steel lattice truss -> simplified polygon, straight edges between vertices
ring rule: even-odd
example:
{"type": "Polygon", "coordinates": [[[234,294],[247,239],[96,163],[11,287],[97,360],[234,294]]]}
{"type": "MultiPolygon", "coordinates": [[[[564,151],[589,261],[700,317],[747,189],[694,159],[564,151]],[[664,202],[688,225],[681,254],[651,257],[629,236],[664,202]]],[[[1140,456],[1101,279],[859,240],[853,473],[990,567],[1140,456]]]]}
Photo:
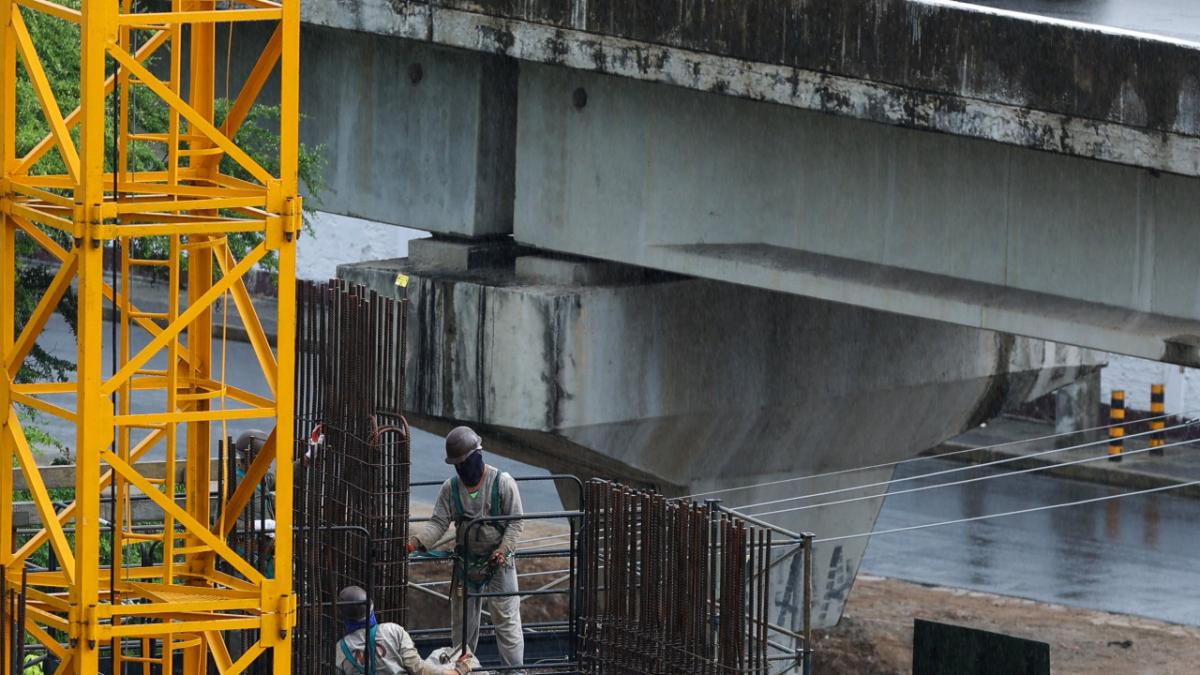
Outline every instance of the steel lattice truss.
{"type": "Polygon", "coordinates": [[[298,0],[170,1],[165,11],[137,11],[130,0],[83,0],[81,10],[47,0],[1,0],[0,11],[8,20],[0,35],[0,153],[5,171],[0,189],[0,352],[5,374],[0,380],[0,464],[19,466],[41,519],[42,532],[23,542],[12,537],[13,472],[0,470],[0,555],[9,585],[19,583],[30,556],[49,543],[61,569],[29,572],[24,633],[39,640],[59,662],[58,672],[98,674],[103,659],[148,664],[182,660],[184,673],[238,673],[272,655],[272,673],[291,673],[290,630],[294,623],[291,556],[295,271],[295,237],[302,224],[298,192],[298,0]],[[63,508],[52,502],[15,408],[19,403],[76,425],[74,501],[63,508]],[[16,379],[37,338],[70,287],[78,294],[77,378],[67,383],[17,383],[16,379]],[[80,106],[64,115],[25,22],[35,12],[81,27],[80,106]],[[278,26],[219,125],[215,89],[216,34],[225,22],[273,22],[278,26]],[[251,420],[274,433],[237,490],[211,501],[214,429],[235,420],[251,420]],[[262,476],[273,470],[279,493],[272,568],[258,569],[230,544],[229,533],[262,476]],[[224,382],[218,367],[224,347],[216,305],[239,314],[272,396],[257,395],[224,382]],[[276,69],[281,109],[276,173],[268,170],[232,140],[276,69]],[[17,237],[29,237],[59,264],[57,274],[19,335],[14,316],[17,237]],[[278,329],[272,341],[259,320],[245,281],[247,272],[273,252],[279,257],[278,329]],[[25,156],[16,155],[17,67],[28,73],[50,133],[25,156]],[[133,89],[143,87],[166,106],[169,130],[161,134],[143,133],[129,121],[133,89]],[[127,292],[147,266],[166,278],[165,311],[141,311],[127,292]],[[166,160],[162,171],[132,171],[129,150],[133,142],[157,146],[166,160]],[[131,498],[144,495],[162,511],[156,528],[132,527],[131,498]],[[129,548],[150,541],[162,546],[162,563],[128,565],[129,548]],[[228,234],[260,232],[264,240],[239,259],[233,252],[228,234]],[[142,474],[138,462],[152,452],[166,455],[165,479],[142,474]],[[135,258],[138,240],[155,237],[168,252],[155,260],[135,258]],[[230,653],[224,635],[237,629],[258,636],[243,652],[230,653]],[[47,153],[58,153],[65,172],[36,176],[36,168],[47,153]],[[115,309],[119,330],[115,346],[103,322],[106,308],[115,309]],[[116,126],[118,158],[106,167],[105,140],[116,126]],[[111,538],[116,565],[102,560],[101,542],[111,538]],[[226,158],[240,168],[242,179],[221,172],[226,158]],[[151,412],[134,412],[134,400],[154,400],[151,412]],[[102,366],[103,354],[115,352],[116,368],[102,366]],[[112,512],[102,510],[102,495],[114,494],[112,512]],[[114,90],[118,110],[108,115],[114,90]],[[166,68],[148,67],[151,55],[166,68]]]}

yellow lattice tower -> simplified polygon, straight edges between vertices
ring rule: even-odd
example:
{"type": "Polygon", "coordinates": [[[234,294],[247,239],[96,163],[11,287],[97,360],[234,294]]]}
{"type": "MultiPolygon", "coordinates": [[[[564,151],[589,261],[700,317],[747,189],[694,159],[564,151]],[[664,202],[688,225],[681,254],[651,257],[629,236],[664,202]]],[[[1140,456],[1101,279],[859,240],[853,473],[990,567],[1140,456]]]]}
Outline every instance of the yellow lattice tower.
{"type": "Polygon", "coordinates": [[[13,471],[0,470],[0,556],[10,585],[19,583],[31,554],[49,544],[62,569],[30,572],[25,629],[62,661],[57,672],[98,673],[101,653],[114,648],[116,661],[157,662],[170,672],[173,655],[182,657],[185,673],[205,673],[211,663],[222,673],[238,673],[269,653],[275,673],[291,673],[290,630],[294,622],[291,561],[295,238],[301,225],[298,191],[298,70],[299,0],[170,0],[170,11],[143,12],[127,0],[82,0],[81,10],[46,0],[0,0],[6,26],[0,35],[0,155],[4,170],[0,201],[4,231],[0,243],[0,400],[0,466],[19,466],[41,519],[41,531],[28,540],[13,539],[13,471]],[[29,406],[76,424],[74,502],[62,509],[52,501],[17,415],[15,405],[29,406]],[[14,379],[60,300],[72,285],[78,294],[77,380],[64,383],[14,383],[14,379]],[[64,116],[27,29],[29,11],[81,26],[80,107],[64,116]],[[218,26],[239,21],[275,22],[278,26],[220,125],[215,111],[215,50],[218,26]],[[275,431],[236,491],[210,502],[215,429],[231,420],[253,420],[275,431]],[[236,515],[246,507],[261,476],[274,470],[277,493],[273,568],[258,570],[229,542],[236,515]],[[215,309],[222,298],[230,298],[248,333],[271,397],[228,386],[217,371],[223,336],[214,337],[215,309]],[[268,171],[232,140],[270,77],[278,71],[280,107],[278,177],[268,171]],[[14,322],[15,240],[27,235],[61,264],[56,275],[19,336],[14,322]],[[262,326],[243,278],[272,251],[278,253],[278,327],[273,345],[262,326]],[[26,69],[51,133],[26,155],[16,156],[17,67],[26,69]],[[129,102],[136,87],[143,87],[167,105],[168,132],[154,135],[130,127],[129,102]],[[166,273],[165,312],[140,311],[126,292],[133,285],[132,271],[147,265],[166,273]],[[135,141],[162,148],[166,170],[137,172],[130,169],[129,145],[135,141]],[[116,89],[119,159],[106,172],[106,101],[116,89]],[[157,527],[132,527],[131,496],[146,495],[162,512],[157,527]],[[162,545],[162,563],[125,565],[127,546],[148,541],[162,545]],[[237,260],[226,236],[238,232],[262,232],[265,241],[237,260]],[[154,237],[167,242],[165,259],[137,259],[137,240],[154,237]],[[31,169],[49,152],[58,152],[67,170],[60,175],[31,175],[31,169]],[[140,461],[153,451],[165,455],[165,478],[145,475],[140,461]],[[116,308],[120,332],[115,349],[104,323],[105,306],[116,308]],[[256,635],[254,644],[230,653],[228,630],[256,635]],[[101,561],[101,539],[112,536],[116,564],[101,561]],[[221,159],[231,160],[245,173],[241,179],[221,172],[221,159]],[[134,400],[157,400],[153,412],[133,412],[134,400]],[[183,476],[187,499],[177,500],[176,475],[183,476]],[[116,353],[116,368],[103,367],[102,354],[116,353]],[[136,331],[143,331],[149,344],[134,349],[136,331]],[[115,494],[111,515],[101,500],[115,494]],[[119,283],[107,283],[115,265],[119,283]]]}

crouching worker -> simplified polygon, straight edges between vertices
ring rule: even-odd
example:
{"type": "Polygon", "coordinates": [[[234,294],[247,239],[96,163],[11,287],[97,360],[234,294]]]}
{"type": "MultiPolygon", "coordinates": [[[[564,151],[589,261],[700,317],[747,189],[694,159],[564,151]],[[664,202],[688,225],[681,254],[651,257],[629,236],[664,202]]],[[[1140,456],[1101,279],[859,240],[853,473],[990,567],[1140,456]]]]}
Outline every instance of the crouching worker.
{"type": "Polygon", "coordinates": [[[446,437],[446,463],[454,466],[457,475],[443,482],[431,519],[420,532],[408,541],[408,551],[425,551],[435,546],[453,521],[456,533],[456,558],[451,590],[451,624],[454,643],[470,652],[476,651],[480,633],[480,621],[483,597],[469,598],[464,638],[463,585],[473,593],[510,593],[514,595],[487,598],[499,654],[505,666],[523,666],[524,649],[517,575],[513,553],[523,527],[521,519],[482,523],[465,532],[466,525],[477,517],[523,515],[522,503],[516,482],[511,476],[484,462],[481,438],[470,428],[462,426],[452,430],[446,437]]]}
{"type": "Polygon", "coordinates": [[[338,642],[335,662],[338,675],[447,675],[471,672],[474,660],[469,652],[465,653],[452,668],[432,665],[422,660],[411,638],[404,628],[394,623],[378,623],[366,593],[361,587],[349,586],[340,592],[338,598],[338,613],[344,624],[345,636],[338,642]]]}

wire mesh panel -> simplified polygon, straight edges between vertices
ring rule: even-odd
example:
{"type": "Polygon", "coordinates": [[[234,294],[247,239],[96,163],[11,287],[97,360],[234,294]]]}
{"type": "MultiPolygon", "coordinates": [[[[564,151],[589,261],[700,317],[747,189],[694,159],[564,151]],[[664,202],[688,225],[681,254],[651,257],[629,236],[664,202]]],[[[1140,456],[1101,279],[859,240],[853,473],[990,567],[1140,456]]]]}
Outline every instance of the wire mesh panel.
{"type": "Polygon", "coordinates": [[[583,595],[580,622],[580,665],[584,673],[647,675],[685,672],[700,674],[781,672],[788,664],[772,669],[768,616],[773,542],[772,531],[757,527],[715,506],[681,502],[607,482],[594,481],[587,485],[583,595]]]}
{"type": "Polygon", "coordinates": [[[380,620],[406,624],[407,569],[404,548],[408,534],[410,436],[403,412],[407,302],[387,299],[360,286],[333,281],[326,284],[300,283],[297,295],[297,457],[295,505],[297,526],[296,581],[300,604],[296,643],[298,672],[332,673],[333,647],[342,634],[333,602],[340,587],[353,584],[367,589],[380,620]]]}

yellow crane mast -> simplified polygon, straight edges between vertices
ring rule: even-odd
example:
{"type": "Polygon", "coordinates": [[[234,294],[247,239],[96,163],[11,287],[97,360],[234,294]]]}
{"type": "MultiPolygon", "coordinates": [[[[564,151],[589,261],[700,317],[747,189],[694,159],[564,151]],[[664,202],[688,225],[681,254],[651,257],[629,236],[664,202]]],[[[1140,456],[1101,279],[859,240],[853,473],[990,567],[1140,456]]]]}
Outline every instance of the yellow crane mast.
{"type": "Polygon", "coordinates": [[[132,662],[169,674],[181,658],[185,674],[236,673],[269,656],[274,674],[291,674],[291,629],[294,623],[291,556],[295,275],[295,245],[301,222],[298,176],[299,0],[173,0],[150,12],[128,0],[83,0],[79,9],[50,0],[0,0],[5,25],[0,35],[0,160],[4,164],[0,194],[0,360],[5,370],[0,382],[0,500],[0,557],[10,589],[27,577],[24,633],[43,644],[60,664],[56,672],[94,674],[111,658],[112,673],[132,662]],[[66,507],[52,499],[19,418],[20,405],[76,425],[74,499],[66,507]],[[68,112],[57,101],[25,21],[34,12],[79,25],[81,33],[80,105],[68,112]],[[69,382],[17,383],[17,374],[65,293],[73,287],[78,297],[76,378],[69,382]],[[215,108],[216,35],[229,22],[273,22],[277,27],[221,121],[215,108]],[[211,499],[216,437],[222,426],[237,419],[275,430],[236,490],[211,499]],[[263,570],[250,563],[229,534],[267,471],[275,472],[275,559],[263,570]],[[280,113],[277,176],[233,142],[237,131],[274,72],[278,71],[280,113]],[[224,348],[216,306],[235,308],[249,337],[270,397],[231,386],[222,375],[224,348]],[[29,237],[59,264],[57,273],[19,335],[15,324],[16,238],[29,237]],[[262,325],[245,281],[247,272],[273,252],[278,256],[278,325],[273,345],[262,325]],[[18,156],[15,136],[19,66],[28,74],[50,132],[32,151],[18,156]],[[135,88],[143,88],[165,103],[167,133],[147,133],[130,122],[129,107],[135,88]],[[131,298],[139,267],[155,267],[166,276],[165,311],[142,311],[131,298]],[[41,520],[32,537],[13,535],[14,473],[17,466],[41,520]],[[128,151],[134,141],[159,147],[167,162],[164,170],[135,172],[128,151]],[[239,259],[226,237],[239,232],[261,232],[264,240],[239,259]],[[150,542],[162,547],[162,562],[133,564],[128,548],[150,542]],[[148,499],[157,507],[158,522],[134,526],[133,499],[148,499]],[[30,173],[41,157],[56,151],[67,169],[57,176],[30,173]],[[30,556],[49,545],[60,568],[28,570],[30,556]],[[165,257],[138,257],[138,239],[165,241],[165,257]],[[114,126],[119,157],[106,165],[106,123],[114,126]],[[140,464],[148,456],[164,458],[166,470],[147,476],[140,464]],[[115,347],[104,322],[110,307],[120,328],[115,347]],[[241,178],[221,172],[223,158],[239,166],[241,178]],[[232,648],[230,630],[254,637],[232,648]],[[115,353],[115,368],[101,363],[105,353],[115,353]],[[111,563],[101,543],[112,540],[111,563]],[[114,90],[118,109],[109,113],[114,90]]]}

